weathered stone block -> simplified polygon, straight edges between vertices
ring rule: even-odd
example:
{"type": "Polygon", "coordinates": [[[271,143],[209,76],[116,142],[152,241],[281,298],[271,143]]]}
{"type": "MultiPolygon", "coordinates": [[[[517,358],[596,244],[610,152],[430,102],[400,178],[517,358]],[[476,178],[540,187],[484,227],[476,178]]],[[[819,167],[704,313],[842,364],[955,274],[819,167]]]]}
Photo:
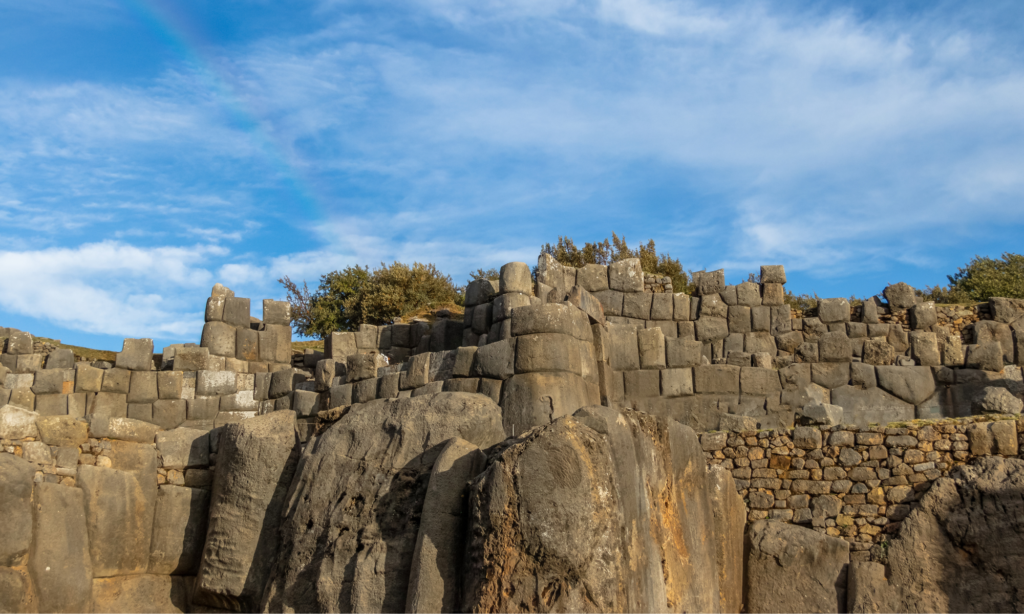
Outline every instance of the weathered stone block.
{"type": "Polygon", "coordinates": [[[89,532],[87,527],[83,492],[82,488],[70,488],[56,484],[43,482],[36,486],[33,525],[35,537],[32,543],[28,566],[37,597],[37,606],[40,612],[90,612],[93,572],[89,549],[89,532]]]}
{"type": "Polygon", "coordinates": [[[778,371],[768,368],[742,367],[740,370],[740,392],[744,395],[765,396],[783,391],[778,371]]]}
{"type": "Polygon", "coordinates": [[[694,393],[692,369],[686,368],[681,368],[677,369],[665,369],[661,371],[661,396],[670,397],[688,396],[694,393]]]}
{"type": "Polygon", "coordinates": [[[765,306],[782,306],[784,303],[784,290],[782,284],[772,283],[762,283],[762,291],[761,304],[765,306]]]}
{"type": "Polygon", "coordinates": [[[297,457],[297,441],[294,412],[280,411],[225,426],[218,445],[217,475],[211,495],[209,524],[193,597],[194,603],[238,611],[253,611],[257,609],[272,567],[277,563],[278,529],[287,491],[294,474],[297,457]]]}
{"type": "Polygon", "coordinates": [[[263,322],[266,324],[291,326],[291,305],[286,301],[277,301],[269,299],[263,299],[263,322]]]}
{"type": "MultiPolygon", "coordinates": [[[[0,454],[0,515],[4,520],[4,530],[0,532],[0,566],[20,566],[32,543],[33,531],[33,517],[32,500],[33,480],[37,467],[23,459],[9,454],[0,454]]],[[[48,539],[45,535],[40,539],[48,539]]]]}
{"type": "Polygon", "coordinates": [[[196,395],[203,396],[217,396],[234,394],[237,390],[237,378],[235,373],[231,371],[209,371],[205,370],[197,372],[196,379],[196,395]]]}
{"type": "Polygon", "coordinates": [[[235,359],[245,361],[260,361],[259,340],[259,335],[258,331],[247,328],[236,328],[235,353],[235,359]]]}
{"type": "Polygon", "coordinates": [[[75,365],[74,353],[68,349],[57,349],[50,353],[46,360],[46,369],[73,369],[75,365]]]}
{"type": "Polygon", "coordinates": [[[219,412],[220,396],[196,396],[192,399],[187,400],[186,405],[186,415],[188,420],[214,420],[219,412]]]}
{"type": "Polygon", "coordinates": [[[207,348],[210,354],[225,357],[235,357],[236,328],[229,323],[212,321],[205,324],[203,329],[201,341],[201,347],[207,348]]]}
{"type": "Polygon", "coordinates": [[[80,362],[75,368],[75,392],[100,392],[102,388],[102,383],[104,371],[80,362]]]}
{"type": "Polygon", "coordinates": [[[659,328],[652,329],[638,330],[637,333],[640,362],[641,369],[664,369],[666,365],[665,336],[659,328]]]}
{"type": "Polygon", "coordinates": [[[533,286],[533,282],[529,265],[522,262],[514,262],[505,264],[501,267],[499,277],[499,294],[505,294],[514,292],[528,294],[532,292],[533,286]]]}
{"type": "Polygon", "coordinates": [[[249,328],[251,315],[250,310],[250,302],[249,298],[230,297],[225,298],[224,315],[224,322],[236,328],[249,328]]]}
{"type": "Polygon", "coordinates": [[[6,353],[14,355],[25,355],[33,353],[33,337],[28,333],[20,331],[12,331],[9,336],[6,342],[6,353]]]}
{"type": "Polygon", "coordinates": [[[103,416],[115,418],[123,418],[127,416],[127,395],[107,392],[101,392],[96,394],[91,405],[88,409],[88,415],[93,416],[103,416]]]}
{"type": "MultiPolygon", "coordinates": [[[[568,335],[553,333],[551,334],[527,335],[516,338],[514,347],[515,353],[515,373],[522,373],[552,371],[566,371],[582,375],[581,357],[577,340],[568,335]]],[[[488,375],[483,372],[483,363],[481,363],[480,376],[502,379],[510,378],[511,372],[503,378],[496,374],[488,375]]],[[[488,352],[490,348],[508,341],[503,341],[480,349],[477,353],[488,352]]],[[[502,367],[498,370],[504,370],[504,357],[498,361],[502,367]]]]}
{"type": "Polygon", "coordinates": [[[61,394],[64,390],[64,383],[68,375],[63,369],[55,370],[44,370],[36,373],[34,379],[31,389],[34,394],[39,395],[61,394]]]}
{"type": "Polygon", "coordinates": [[[142,339],[125,339],[123,345],[122,351],[116,354],[116,367],[136,371],[148,371],[152,368],[153,358],[153,340],[144,338],[142,339]]]}
{"type": "Polygon", "coordinates": [[[746,333],[751,332],[751,319],[750,308],[746,306],[737,305],[728,307],[728,328],[731,333],[746,333]]]}
{"type": "Polygon", "coordinates": [[[729,334],[728,324],[726,318],[702,317],[696,321],[696,335],[698,340],[705,342],[710,342],[720,340],[724,340],[729,334]]]}
{"type": "Polygon", "coordinates": [[[189,347],[176,350],[173,364],[175,371],[197,371],[209,369],[210,351],[208,347],[189,347]]]}
{"type": "Polygon", "coordinates": [[[187,405],[185,399],[178,399],[176,400],[158,400],[153,403],[153,423],[167,429],[171,429],[176,427],[185,421],[187,413],[187,405]]]}
{"type": "Polygon", "coordinates": [[[643,320],[651,319],[652,294],[639,292],[637,293],[628,293],[624,295],[622,311],[622,316],[632,318],[643,320]]]}
{"type": "Polygon", "coordinates": [[[625,398],[629,400],[657,397],[661,395],[660,376],[658,371],[627,371],[623,373],[625,398]]]}
{"type": "Polygon", "coordinates": [[[942,364],[938,343],[935,333],[919,331],[915,331],[910,334],[911,350],[911,355],[921,366],[937,366],[942,364]]]}
{"type": "Polygon", "coordinates": [[[831,323],[848,322],[850,319],[850,306],[848,301],[844,298],[821,299],[818,304],[818,317],[820,321],[827,324],[831,323]]]}
{"type": "Polygon", "coordinates": [[[150,403],[159,399],[157,384],[157,376],[156,372],[147,371],[149,372],[138,371],[132,373],[129,392],[126,399],[130,403],[150,403]]]}
{"type": "MultiPolygon", "coordinates": [[[[504,339],[479,348],[474,356],[471,376],[504,380],[512,376],[517,365],[516,360],[516,345],[511,339],[504,339]]],[[[524,366],[530,363],[524,358],[524,366]]],[[[537,344],[544,343],[538,340],[537,344]]]]}
{"type": "Polygon", "coordinates": [[[154,467],[140,468],[140,473],[87,465],[79,465],[77,485],[83,491],[89,538],[89,546],[94,577],[101,577],[145,573],[148,563],[157,490],[154,467]],[[143,469],[150,469],[153,475],[143,469]]]}
{"type": "Polygon", "coordinates": [[[204,466],[209,465],[209,437],[207,432],[188,428],[177,428],[170,431],[156,433],[156,446],[162,458],[162,467],[170,469],[183,469],[189,467],[204,466]]]}
{"type": "Polygon", "coordinates": [[[703,365],[694,367],[694,389],[697,394],[738,394],[740,390],[740,368],[729,365],[703,365]]]}
{"type": "Polygon", "coordinates": [[[644,286],[644,275],[640,264],[640,260],[636,258],[630,258],[615,262],[608,266],[608,271],[609,285],[610,289],[628,293],[639,293],[643,292],[644,286]]]}

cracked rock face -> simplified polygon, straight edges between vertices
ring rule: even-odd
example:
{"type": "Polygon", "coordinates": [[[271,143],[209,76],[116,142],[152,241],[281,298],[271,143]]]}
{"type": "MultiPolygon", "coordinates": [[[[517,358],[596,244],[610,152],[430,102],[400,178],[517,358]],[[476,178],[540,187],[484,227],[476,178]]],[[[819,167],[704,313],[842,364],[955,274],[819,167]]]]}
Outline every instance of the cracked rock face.
{"type": "Polygon", "coordinates": [[[1024,496],[1024,460],[987,456],[937,481],[903,523],[900,533],[889,548],[888,560],[890,568],[888,604],[896,611],[911,612],[942,611],[981,612],[1024,611],[1024,496]]]}
{"type": "Polygon", "coordinates": [[[471,487],[469,528],[462,606],[468,611],[721,611],[720,574],[734,581],[741,573],[741,553],[723,553],[727,569],[719,569],[718,541],[742,544],[742,502],[733,489],[719,505],[730,509],[716,516],[700,445],[691,428],[637,412],[589,406],[546,427],[532,430],[509,442],[471,487]],[[725,539],[717,533],[738,533],[739,539],[725,539]]]}

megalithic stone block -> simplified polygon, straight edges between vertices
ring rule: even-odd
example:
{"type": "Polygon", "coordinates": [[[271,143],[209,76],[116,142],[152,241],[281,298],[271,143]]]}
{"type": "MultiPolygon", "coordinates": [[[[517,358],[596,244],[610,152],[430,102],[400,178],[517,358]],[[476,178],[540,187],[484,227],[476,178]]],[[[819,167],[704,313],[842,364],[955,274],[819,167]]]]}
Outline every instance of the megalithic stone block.
{"type": "Polygon", "coordinates": [[[259,332],[254,330],[245,328],[236,328],[235,354],[235,358],[244,361],[260,361],[259,342],[259,332]]]}
{"type": "Polygon", "coordinates": [[[325,338],[325,357],[343,363],[349,356],[357,353],[357,348],[355,334],[351,332],[333,332],[325,338]]]}
{"type": "Polygon", "coordinates": [[[229,323],[213,321],[205,324],[203,330],[201,341],[201,347],[207,348],[210,354],[218,356],[234,358],[235,354],[236,328],[229,323]]]}
{"type": "Polygon", "coordinates": [[[294,411],[276,411],[271,413],[225,426],[218,443],[218,456],[211,499],[209,524],[193,597],[194,603],[236,611],[257,611],[265,586],[276,560],[279,542],[278,528],[288,489],[294,474],[298,456],[298,443],[294,411]]]}
{"type": "Polygon", "coordinates": [[[81,488],[71,488],[53,483],[44,482],[36,485],[33,527],[35,538],[32,543],[28,567],[38,599],[36,606],[40,612],[90,612],[93,574],[83,492],[81,488]]]}
{"type": "Polygon", "coordinates": [[[522,262],[513,262],[505,264],[501,268],[499,278],[499,294],[505,294],[515,292],[528,294],[532,291],[533,283],[529,265],[522,262]]]}
{"type": "Polygon", "coordinates": [[[476,445],[457,437],[448,441],[435,463],[431,472],[423,504],[418,534],[412,560],[406,609],[407,612],[455,612],[461,607],[459,601],[465,538],[466,510],[465,499],[468,482],[478,475],[485,465],[486,457],[476,445]]]}
{"type": "Polygon", "coordinates": [[[250,307],[250,300],[247,298],[229,297],[225,299],[224,316],[224,322],[238,328],[249,328],[251,320],[250,307]]]}
{"type": "Polygon", "coordinates": [[[116,367],[136,371],[147,371],[151,370],[153,362],[153,340],[144,338],[142,339],[125,339],[123,345],[122,351],[116,354],[116,367]]]}
{"type": "Polygon", "coordinates": [[[609,288],[616,291],[634,293],[643,292],[644,276],[639,259],[635,258],[629,258],[613,263],[608,267],[609,283],[609,288]]]}
{"type": "Polygon", "coordinates": [[[109,468],[86,465],[79,465],[77,483],[85,495],[84,500],[90,540],[90,551],[94,577],[106,577],[144,573],[148,566],[154,512],[157,492],[155,458],[155,449],[153,456],[152,475],[140,475],[132,472],[109,468]]]}
{"type": "Polygon", "coordinates": [[[263,302],[263,322],[267,324],[291,326],[291,305],[286,301],[278,301],[266,299],[263,302]]]}

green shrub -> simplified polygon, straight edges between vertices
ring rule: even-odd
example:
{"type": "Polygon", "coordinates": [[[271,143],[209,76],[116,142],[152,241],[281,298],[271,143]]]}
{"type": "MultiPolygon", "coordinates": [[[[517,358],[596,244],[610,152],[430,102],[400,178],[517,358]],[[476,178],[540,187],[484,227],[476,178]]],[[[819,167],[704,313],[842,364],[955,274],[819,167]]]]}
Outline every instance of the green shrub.
{"type": "Polygon", "coordinates": [[[941,286],[927,287],[923,293],[927,299],[942,303],[959,303],[984,301],[992,297],[1024,298],[1024,255],[1009,253],[1004,253],[1000,259],[976,256],[965,267],[959,267],[957,273],[946,276],[950,283],[945,287],[941,286]]]}
{"type": "Polygon", "coordinates": [[[668,253],[658,254],[653,240],[649,240],[646,245],[641,244],[635,249],[629,248],[624,237],[620,237],[613,232],[611,241],[607,240],[595,243],[585,243],[583,248],[577,247],[571,238],[559,236],[556,244],[545,244],[541,249],[541,253],[547,253],[560,263],[564,265],[580,268],[588,264],[606,265],[629,258],[639,258],[643,272],[671,278],[674,292],[692,292],[689,282],[690,278],[679,261],[672,258],[668,253]]]}
{"type": "Polygon", "coordinates": [[[288,300],[292,306],[292,324],[296,333],[308,337],[325,337],[335,331],[356,330],[361,323],[378,324],[389,323],[400,316],[434,305],[461,304],[461,296],[449,277],[443,274],[432,264],[415,263],[411,266],[395,262],[370,271],[369,267],[354,266],[322,275],[316,293],[310,293],[304,281],[301,288],[286,276],[279,280],[288,292],[288,300]]]}

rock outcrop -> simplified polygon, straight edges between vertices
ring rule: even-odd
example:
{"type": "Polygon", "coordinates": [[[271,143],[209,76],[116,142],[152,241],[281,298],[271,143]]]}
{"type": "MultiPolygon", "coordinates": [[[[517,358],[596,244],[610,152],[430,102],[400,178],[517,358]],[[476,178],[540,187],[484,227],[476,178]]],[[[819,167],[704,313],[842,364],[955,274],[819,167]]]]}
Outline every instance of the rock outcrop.
{"type": "Polygon", "coordinates": [[[388,612],[404,611],[423,510],[435,463],[447,443],[456,437],[483,449],[504,440],[500,408],[488,397],[473,393],[444,393],[415,397],[376,401],[354,406],[335,423],[311,440],[301,457],[282,520],[280,559],[269,582],[263,605],[264,611],[355,611],[388,612]]]}
{"type": "MultiPolygon", "coordinates": [[[[742,529],[742,515],[726,510],[717,526],[701,446],[692,430],[676,422],[629,411],[622,413],[606,407],[587,407],[546,427],[532,430],[509,442],[471,487],[471,518],[462,607],[465,611],[722,611],[716,544],[719,530],[732,534],[742,529]]],[[[727,509],[742,503],[728,496],[720,507],[727,509]]]]}
{"type": "Polygon", "coordinates": [[[878,588],[881,579],[872,585],[877,593],[889,592],[886,604],[901,612],[983,612],[1024,611],[1024,567],[1021,563],[1024,550],[1024,460],[988,456],[962,467],[952,475],[938,480],[921,500],[919,508],[912,512],[903,523],[899,536],[893,540],[888,552],[889,574],[888,587],[878,588]]]}

